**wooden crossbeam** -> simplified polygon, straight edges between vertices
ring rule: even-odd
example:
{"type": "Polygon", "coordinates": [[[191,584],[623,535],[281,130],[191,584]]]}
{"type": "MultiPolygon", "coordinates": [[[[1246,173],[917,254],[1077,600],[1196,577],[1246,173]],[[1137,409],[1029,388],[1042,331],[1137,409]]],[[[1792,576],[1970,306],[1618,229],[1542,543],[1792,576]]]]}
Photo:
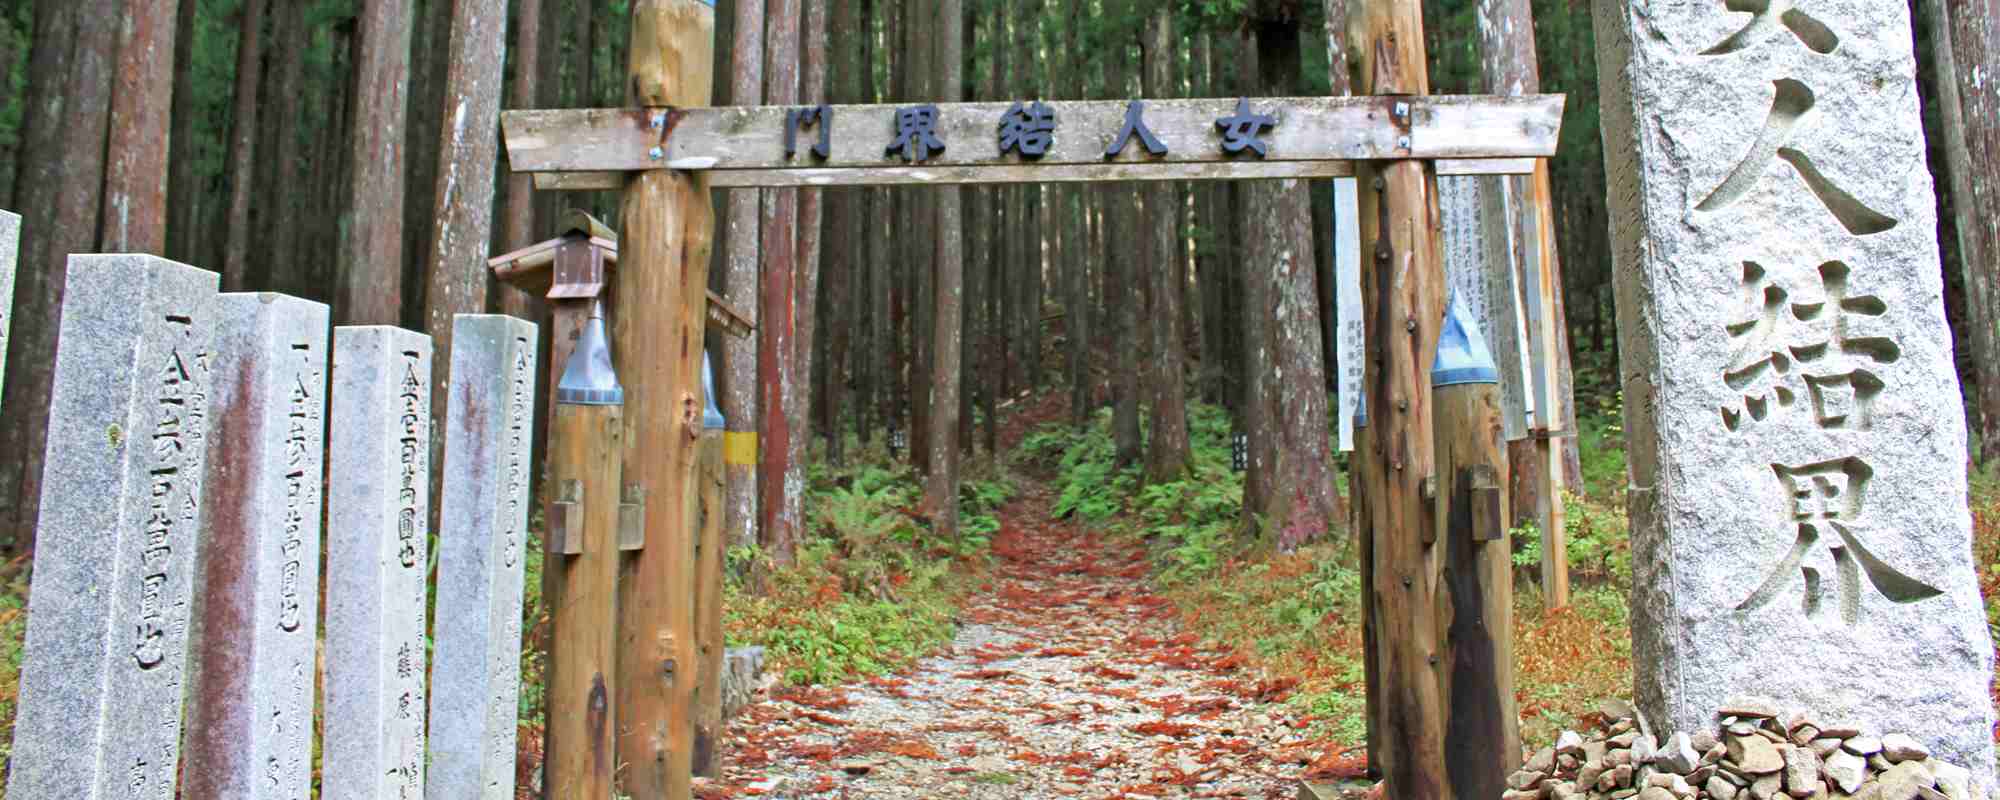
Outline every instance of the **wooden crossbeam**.
{"type": "Polygon", "coordinates": [[[996,180],[1035,181],[1147,179],[1153,172],[1138,165],[1178,165],[1171,179],[1258,177],[1282,162],[1339,162],[1390,159],[1541,159],[1554,155],[1565,100],[1561,94],[1528,96],[1340,97],[1269,98],[1250,101],[1254,112],[1276,116],[1277,126],[1261,133],[1267,156],[1225,155],[1216,121],[1235,113],[1237,99],[1146,100],[1143,121],[1169,152],[1154,157],[1134,138],[1115,159],[1103,155],[1125,123],[1127,101],[1060,101],[1048,103],[1058,118],[1052,144],[1039,160],[999,152],[998,127],[1011,103],[941,104],[934,130],[947,149],[916,165],[884,152],[896,135],[896,105],[833,105],[830,153],[824,160],[810,153],[819,132],[810,126],[798,132],[796,155],[784,154],[787,107],[644,109],[526,110],[502,114],[510,165],[517,171],[536,173],[616,173],[666,168],[710,171],[711,185],[828,185],[841,178],[878,183],[934,183],[996,180]],[[761,170],[818,172],[826,182],[775,176],[729,176],[729,172],[761,170]],[[1051,167],[1125,168],[1131,172],[1108,178],[1051,167]],[[1001,171],[973,173],[949,171],[961,168],[1001,171]]]}
{"type": "MultiPolygon", "coordinates": [[[[938,167],[916,166],[719,170],[709,171],[711,188],[1044,183],[1121,181],[1221,180],[1352,177],[1354,161],[1239,161],[1231,163],[1201,162],[1119,163],[1064,165],[1059,170],[1032,164],[1005,164],[938,167]]],[[[537,191],[601,191],[622,189],[627,172],[544,172],[532,174],[537,191]]],[[[1537,158],[1492,158],[1488,159],[1439,159],[1434,162],[1440,176],[1487,175],[1527,175],[1533,173],[1537,158]]]]}

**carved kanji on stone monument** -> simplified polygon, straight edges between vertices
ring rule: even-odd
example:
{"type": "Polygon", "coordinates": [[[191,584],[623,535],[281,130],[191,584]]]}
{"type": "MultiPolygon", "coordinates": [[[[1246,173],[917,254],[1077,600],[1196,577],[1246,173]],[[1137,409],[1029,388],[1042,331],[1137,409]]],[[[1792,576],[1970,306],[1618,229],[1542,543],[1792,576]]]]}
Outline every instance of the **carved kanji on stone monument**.
{"type": "MultiPolygon", "coordinates": [[[[1871,209],[1824,175],[1804,151],[1791,146],[1794,130],[1816,106],[1816,95],[1809,85],[1790,76],[1774,80],[1775,93],[1760,135],[1726,178],[1696,208],[1704,212],[1719,211],[1737,202],[1755,188],[1775,157],[1789,163],[1817,198],[1851,234],[1864,235],[1880,233],[1895,227],[1898,221],[1871,209]]],[[[1760,45],[1781,26],[1814,52],[1830,53],[1839,46],[1839,36],[1818,20],[1784,0],[1728,0],[1731,11],[1751,11],[1754,15],[1749,25],[1701,54],[1717,57],[1760,45]]]]}
{"type": "Polygon", "coordinates": [[[1742,394],[1742,402],[1721,407],[1724,423],[1732,433],[1769,419],[1774,412],[1795,407],[1803,396],[1815,423],[1826,429],[1867,430],[1871,424],[1873,402],[1886,385],[1874,369],[1898,361],[1901,350],[1890,336],[1871,336],[1855,327],[1885,314],[1888,306],[1874,295],[1852,296],[1848,287],[1849,267],[1837,261],[1820,265],[1818,286],[1807,293],[1793,294],[1756,262],[1745,262],[1743,279],[1752,308],[1747,317],[1726,327],[1737,347],[1722,376],[1729,388],[1742,394]]]}
{"type": "Polygon", "coordinates": [[[1851,457],[1801,466],[1771,465],[1787,494],[1790,522],[1796,526],[1797,537],[1788,553],[1749,597],[1736,607],[1738,611],[1753,611],[1771,603],[1795,578],[1804,580],[1804,613],[1813,619],[1825,611],[1823,577],[1817,568],[1804,563],[1823,539],[1837,568],[1833,590],[1838,598],[1841,619],[1849,625],[1859,622],[1861,582],[1863,575],[1878,592],[1896,603],[1909,603],[1940,595],[1942,591],[1892,567],[1869,550],[1860,537],[1867,529],[1861,520],[1866,487],[1874,472],[1861,458],[1851,457]]]}
{"type": "Polygon", "coordinates": [[[1717,732],[1717,710],[1744,701],[1873,730],[1914,731],[1931,753],[1970,766],[1974,784],[1993,785],[1992,651],[1968,516],[1962,393],[1953,363],[1908,3],[1891,0],[1681,0],[1593,3],[1627,441],[1633,584],[1631,595],[1634,704],[1659,734],[1717,732]]]}

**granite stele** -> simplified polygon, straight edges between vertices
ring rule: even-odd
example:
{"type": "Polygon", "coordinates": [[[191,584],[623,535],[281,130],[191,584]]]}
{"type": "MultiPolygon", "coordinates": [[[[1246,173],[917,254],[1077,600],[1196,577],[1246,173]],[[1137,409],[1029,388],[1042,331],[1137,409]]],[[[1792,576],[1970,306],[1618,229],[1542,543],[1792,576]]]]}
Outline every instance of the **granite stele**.
{"type": "Polygon", "coordinates": [[[1992,651],[1970,545],[1964,416],[1944,314],[1931,177],[1926,165],[1908,4],[1895,0],[1832,0],[1740,4],[1719,0],[1594,3],[1612,222],[1626,429],[1630,445],[1634,653],[1637,705],[1659,734],[1716,727],[1719,710],[1745,703],[1875,733],[1907,732],[1990,786],[1993,769],[1992,651]]]}

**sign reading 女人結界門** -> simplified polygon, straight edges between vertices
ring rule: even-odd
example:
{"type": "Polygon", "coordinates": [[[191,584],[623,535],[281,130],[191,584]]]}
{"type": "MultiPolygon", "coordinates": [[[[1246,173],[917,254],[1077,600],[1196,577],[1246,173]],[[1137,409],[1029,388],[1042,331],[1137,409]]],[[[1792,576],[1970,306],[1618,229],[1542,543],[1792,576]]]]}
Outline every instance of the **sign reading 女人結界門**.
{"type": "Polygon", "coordinates": [[[609,173],[666,168],[704,171],[714,187],[990,182],[1327,177],[1353,175],[1353,160],[1431,159],[1441,174],[1520,174],[1532,170],[1532,160],[1553,154],[1563,104],[1560,95],[1515,97],[1329,97],[1090,101],[1017,100],[985,103],[519,111],[503,115],[511,163],[517,171],[542,174],[537,186],[562,189],[610,184],[609,173]]]}

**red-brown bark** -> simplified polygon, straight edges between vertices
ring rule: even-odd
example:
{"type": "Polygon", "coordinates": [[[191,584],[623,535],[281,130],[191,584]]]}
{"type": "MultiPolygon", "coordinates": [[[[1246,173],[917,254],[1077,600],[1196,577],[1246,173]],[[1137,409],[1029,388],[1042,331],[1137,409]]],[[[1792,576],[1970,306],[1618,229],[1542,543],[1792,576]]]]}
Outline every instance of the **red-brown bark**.
{"type": "Polygon", "coordinates": [[[343,324],[392,325],[400,321],[403,284],[405,127],[407,112],[407,76],[410,54],[411,17],[408,0],[362,0],[359,11],[354,83],[357,96],[348,139],[349,170],[337,276],[338,284],[334,313],[343,324]]]}
{"type": "MultiPolygon", "coordinates": [[[[506,0],[456,0],[452,16],[446,89],[438,144],[433,238],[427,259],[429,274],[426,302],[426,328],[439,354],[450,354],[454,316],[486,312],[490,274],[485,262],[491,235],[493,190],[497,166],[500,100],[507,14],[506,0]]],[[[448,386],[449,357],[434,358],[433,386],[448,386]]],[[[433,473],[442,470],[442,426],[433,427],[433,473]]],[[[433,419],[447,419],[448,391],[433,394],[433,419]]]]}
{"type": "Polygon", "coordinates": [[[31,546],[38,513],[55,350],[68,254],[95,252],[105,169],[104,157],[120,3],[116,0],[39,0],[37,6],[21,164],[14,193],[24,215],[10,335],[4,406],[0,411],[0,533],[15,546],[31,546]]]}

